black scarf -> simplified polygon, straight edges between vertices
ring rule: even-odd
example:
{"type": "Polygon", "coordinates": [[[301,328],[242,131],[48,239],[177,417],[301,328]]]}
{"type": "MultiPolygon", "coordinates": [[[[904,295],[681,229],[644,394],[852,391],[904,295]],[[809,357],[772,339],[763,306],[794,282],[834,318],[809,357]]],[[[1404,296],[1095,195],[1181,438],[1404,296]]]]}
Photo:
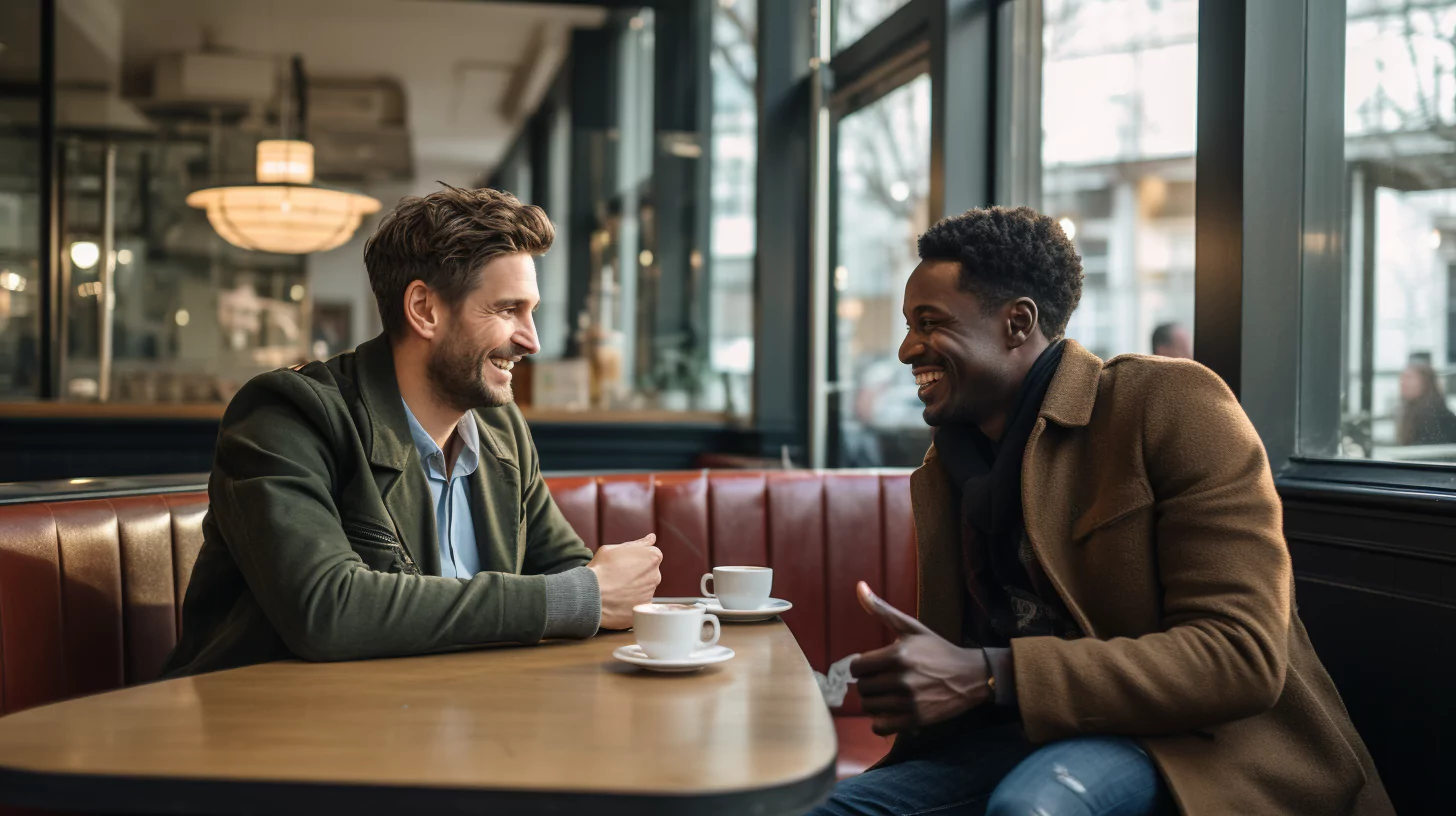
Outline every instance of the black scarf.
{"type": "Polygon", "coordinates": [[[934,441],[939,461],[954,485],[959,487],[960,512],[967,587],[971,600],[982,608],[974,636],[983,645],[999,645],[1013,625],[1013,613],[1006,587],[1014,587],[1037,596],[1039,588],[1020,558],[1020,547],[1024,526],[1021,490],[1022,457],[1049,387],[1062,358],[1063,344],[1060,340],[1043,351],[1026,375],[1000,441],[992,441],[975,424],[949,424],[938,428],[934,441]]]}

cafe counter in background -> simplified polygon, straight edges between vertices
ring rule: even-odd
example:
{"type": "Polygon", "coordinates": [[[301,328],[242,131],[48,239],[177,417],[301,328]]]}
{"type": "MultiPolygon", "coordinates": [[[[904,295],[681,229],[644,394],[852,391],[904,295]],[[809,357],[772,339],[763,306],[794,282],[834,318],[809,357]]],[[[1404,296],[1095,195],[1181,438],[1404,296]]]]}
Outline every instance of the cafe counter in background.
{"type": "MultiPolygon", "coordinates": [[[[220,402],[133,403],[53,402],[0,402],[0,482],[207,472],[211,467],[215,440],[225,404],[220,402]]],[[[705,457],[751,457],[763,449],[757,434],[740,421],[720,412],[653,409],[595,410],[523,405],[545,471],[689,469],[705,465],[705,457]]]]}

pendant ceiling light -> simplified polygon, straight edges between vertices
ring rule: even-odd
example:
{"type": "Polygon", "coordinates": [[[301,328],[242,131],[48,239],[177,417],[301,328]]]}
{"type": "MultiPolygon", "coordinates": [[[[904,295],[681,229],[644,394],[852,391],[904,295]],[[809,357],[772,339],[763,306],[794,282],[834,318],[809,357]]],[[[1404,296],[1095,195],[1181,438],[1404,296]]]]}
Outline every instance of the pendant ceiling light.
{"type": "MultiPolygon", "coordinates": [[[[202,189],[189,194],[185,201],[189,206],[205,210],[210,224],[227,242],[244,249],[284,254],[302,254],[325,251],[340,246],[352,237],[364,216],[378,211],[382,206],[375,197],[314,185],[314,149],[312,143],[296,139],[263,140],[257,145],[256,184],[202,189]]],[[[293,78],[299,103],[298,132],[303,132],[305,87],[300,59],[293,58],[293,78]]]]}
{"type": "Polygon", "coordinates": [[[228,242],[243,249],[288,254],[302,254],[330,250],[348,241],[360,225],[363,216],[379,211],[381,203],[370,196],[313,185],[313,145],[299,140],[264,140],[257,145],[256,185],[209,188],[190,193],[185,202],[190,206],[205,210],[212,227],[228,242]]]}

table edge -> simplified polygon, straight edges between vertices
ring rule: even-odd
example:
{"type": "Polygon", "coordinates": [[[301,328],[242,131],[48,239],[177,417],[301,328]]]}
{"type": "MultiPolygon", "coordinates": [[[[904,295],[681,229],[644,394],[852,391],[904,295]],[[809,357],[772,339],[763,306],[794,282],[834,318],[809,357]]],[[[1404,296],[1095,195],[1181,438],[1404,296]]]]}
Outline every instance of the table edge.
{"type": "Polygon", "coordinates": [[[679,792],[624,794],[618,791],[549,791],[521,789],[353,784],[231,779],[127,776],[27,770],[0,765],[0,798],[5,804],[93,812],[208,814],[243,816],[260,812],[306,816],[346,809],[355,814],[426,812],[445,814],[479,814],[483,808],[494,814],[575,814],[590,812],[607,816],[650,814],[680,814],[688,807],[695,816],[736,816],[748,812],[764,816],[799,816],[827,799],[836,781],[836,762],[833,758],[822,770],[800,779],[770,787],[701,793],[679,792]]]}

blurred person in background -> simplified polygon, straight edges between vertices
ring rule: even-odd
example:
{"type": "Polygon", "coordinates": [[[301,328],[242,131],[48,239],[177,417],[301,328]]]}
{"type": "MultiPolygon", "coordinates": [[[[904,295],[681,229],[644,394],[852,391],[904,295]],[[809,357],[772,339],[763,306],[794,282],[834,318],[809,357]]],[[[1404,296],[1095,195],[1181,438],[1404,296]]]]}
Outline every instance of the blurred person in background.
{"type": "Polygon", "coordinates": [[[1182,359],[1192,359],[1192,342],[1191,335],[1188,329],[1179,323],[1175,322],[1169,322],[1158,325],[1152,334],[1152,354],[1158,356],[1182,359]]]}
{"type": "Polygon", "coordinates": [[[1407,367],[1401,373],[1399,383],[1401,403],[1397,424],[1397,445],[1404,446],[1456,444],[1456,414],[1450,410],[1436,373],[1431,364],[1429,352],[1411,354],[1407,367]]]}

